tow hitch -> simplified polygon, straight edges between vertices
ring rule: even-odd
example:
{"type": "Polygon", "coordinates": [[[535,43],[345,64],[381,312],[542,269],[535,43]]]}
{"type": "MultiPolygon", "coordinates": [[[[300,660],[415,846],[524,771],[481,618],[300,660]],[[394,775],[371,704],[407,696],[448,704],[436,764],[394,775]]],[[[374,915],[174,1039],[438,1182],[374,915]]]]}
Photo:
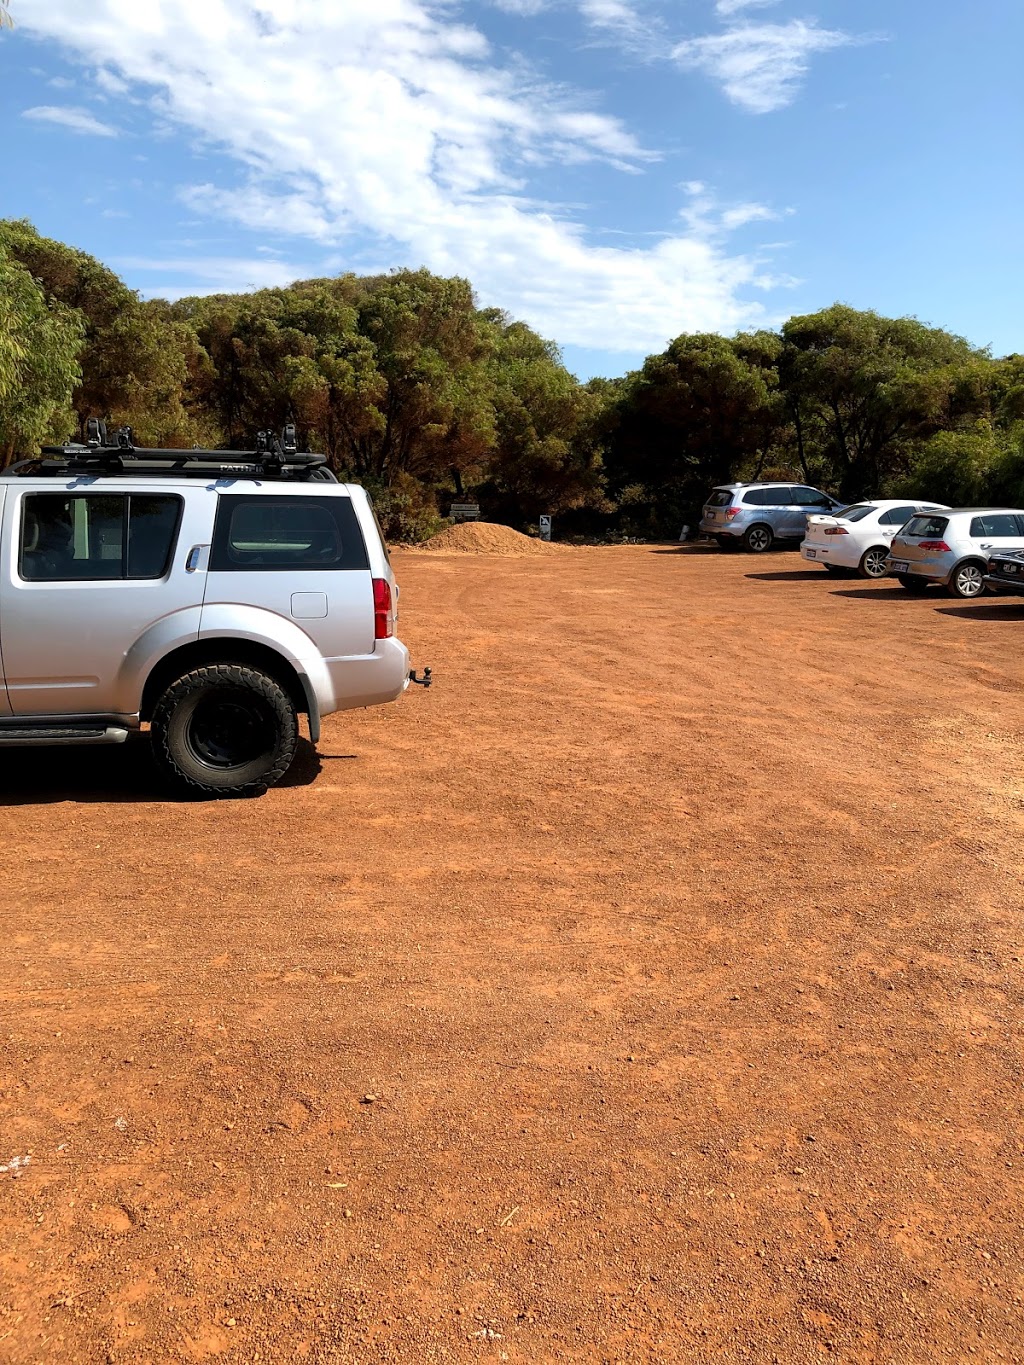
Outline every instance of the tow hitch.
{"type": "Polygon", "coordinates": [[[423,670],[423,678],[417,677],[417,670],[411,670],[409,674],[409,682],[428,688],[432,685],[432,669],[426,666],[423,670]]]}

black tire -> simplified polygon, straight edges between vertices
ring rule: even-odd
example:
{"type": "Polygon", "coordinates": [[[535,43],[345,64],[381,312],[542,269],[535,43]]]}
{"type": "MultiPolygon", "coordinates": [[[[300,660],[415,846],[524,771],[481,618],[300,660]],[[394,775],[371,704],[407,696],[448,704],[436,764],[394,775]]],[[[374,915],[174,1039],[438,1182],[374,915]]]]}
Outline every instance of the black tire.
{"type": "Polygon", "coordinates": [[[844,567],[842,566],[831,564],[823,564],[822,566],[827,573],[834,575],[842,575],[845,571],[844,567]]]}
{"type": "Polygon", "coordinates": [[[949,595],[962,600],[970,600],[981,596],[986,590],[984,579],[986,565],[980,561],[965,561],[955,568],[946,586],[946,590],[949,595]]]}
{"type": "Polygon", "coordinates": [[[906,590],[915,594],[920,594],[927,590],[930,585],[929,580],[919,577],[907,575],[899,575],[898,580],[901,586],[906,590]]]}
{"type": "Polygon", "coordinates": [[[275,679],[255,669],[234,663],[197,668],[173,682],[158,700],[151,721],[154,753],[159,766],[173,784],[195,795],[236,796],[260,794],[282,777],[294,759],[298,736],[297,712],[289,696],[275,679]]]}
{"type": "Polygon", "coordinates": [[[736,542],[732,537],[716,536],[714,538],[718,546],[722,551],[731,552],[735,547],[736,542]]]}
{"type": "Polygon", "coordinates": [[[888,573],[885,562],[889,555],[888,546],[871,546],[866,550],[859,563],[858,572],[861,577],[874,580],[886,577],[888,573]]]}
{"type": "Polygon", "coordinates": [[[763,553],[771,548],[774,538],[773,532],[769,526],[762,524],[758,524],[751,527],[744,533],[743,540],[744,549],[752,553],[763,553]]]}

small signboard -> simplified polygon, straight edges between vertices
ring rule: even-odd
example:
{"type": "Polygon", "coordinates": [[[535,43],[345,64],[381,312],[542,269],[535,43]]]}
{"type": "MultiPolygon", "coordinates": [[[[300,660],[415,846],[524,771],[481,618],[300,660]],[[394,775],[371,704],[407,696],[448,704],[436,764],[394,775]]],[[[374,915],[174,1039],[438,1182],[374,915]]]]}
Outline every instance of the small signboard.
{"type": "Polygon", "coordinates": [[[542,540],[547,541],[551,541],[552,519],[551,515],[539,515],[539,533],[542,540]]]}

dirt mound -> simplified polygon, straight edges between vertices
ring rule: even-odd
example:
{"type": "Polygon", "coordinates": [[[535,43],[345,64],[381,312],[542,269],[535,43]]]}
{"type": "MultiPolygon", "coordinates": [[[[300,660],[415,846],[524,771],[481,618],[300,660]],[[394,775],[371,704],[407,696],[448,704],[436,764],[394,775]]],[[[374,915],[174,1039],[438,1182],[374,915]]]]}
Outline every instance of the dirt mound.
{"type": "Polygon", "coordinates": [[[559,551],[565,547],[534,539],[503,525],[483,522],[465,522],[446,529],[420,545],[419,549],[448,553],[481,554],[496,556],[515,556],[544,555],[559,551]]]}

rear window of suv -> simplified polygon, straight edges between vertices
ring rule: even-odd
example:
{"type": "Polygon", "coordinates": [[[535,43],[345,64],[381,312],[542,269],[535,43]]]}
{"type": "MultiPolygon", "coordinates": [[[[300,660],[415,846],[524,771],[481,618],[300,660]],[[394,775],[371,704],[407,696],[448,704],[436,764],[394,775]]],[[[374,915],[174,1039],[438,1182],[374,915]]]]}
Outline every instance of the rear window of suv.
{"type": "Polygon", "coordinates": [[[732,493],[728,490],[714,490],[709,497],[706,505],[712,507],[724,507],[730,505],[732,498],[732,493]]]}
{"type": "Polygon", "coordinates": [[[944,517],[919,515],[912,518],[903,529],[903,535],[914,538],[930,537],[937,538],[942,537],[948,525],[948,519],[944,517]]]}
{"type": "Polygon", "coordinates": [[[290,497],[222,495],[218,508],[210,560],[211,571],[355,570],[369,568],[369,561],[355,512],[348,497],[290,497]]]}

